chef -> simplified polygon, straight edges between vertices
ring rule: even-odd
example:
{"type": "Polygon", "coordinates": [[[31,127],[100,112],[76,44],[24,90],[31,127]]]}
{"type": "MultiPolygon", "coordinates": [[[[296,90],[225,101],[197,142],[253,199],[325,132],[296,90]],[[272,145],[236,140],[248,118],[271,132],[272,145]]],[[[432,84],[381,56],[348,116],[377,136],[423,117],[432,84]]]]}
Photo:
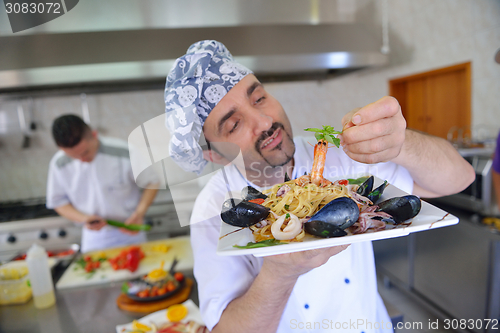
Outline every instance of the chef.
{"type": "Polygon", "coordinates": [[[62,216],[83,225],[81,248],[82,252],[147,241],[144,233],[108,226],[105,220],[114,220],[123,221],[127,224],[144,224],[144,215],[156,196],[158,179],[154,171],[140,176],[140,184],[134,181],[127,143],[118,139],[98,136],[96,131],[91,129],[81,118],[75,115],[64,115],[57,118],[52,124],[52,135],[59,150],[50,161],[47,189],[47,207],[54,209],[62,216]],[[144,188],[142,193],[140,187],[144,188]]]}
{"type": "MultiPolygon", "coordinates": [[[[390,319],[377,291],[374,260],[371,242],[361,243],[258,258],[253,256],[217,256],[216,251],[221,223],[220,214],[221,205],[228,190],[239,192],[244,186],[251,185],[257,188],[283,182],[284,171],[294,179],[311,169],[313,148],[302,138],[294,138],[287,115],[278,101],[268,93],[252,72],[234,61],[226,47],[217,41],[202,41],[192,45],[184,56],[177,60],[167,78],[165,93],[167,125],[171,133],[170,152],[173,159],[186,170],[201,172],[207,160],[223,163],[231,159],[220,143],[234,143],[241,150],[245,164],[243,169],[230,164],[213,176],[197,198],[191,220],[191,240],[195,261],[193,270],[198,283],[201,314],[208,328],[213,332],[341,332],[393,332],[390,319]],[[203,151],[198,142],[202,131],[210,149],[203,151]]],[[[341,136],[342,148],[328,150],[325,177],[338,177],[350,173],[369,172],[408,192],[427,197],[452,194],[465,188],[474,180],[474,172],[470,165],[444,140],[408,130],[399,105],[395,98],[385,97],[364,107],[347,113],[342,120],[344,130],[341,136]]],[[[325,123],[317,126],[329,125],[325,114],[325,123]]]]}

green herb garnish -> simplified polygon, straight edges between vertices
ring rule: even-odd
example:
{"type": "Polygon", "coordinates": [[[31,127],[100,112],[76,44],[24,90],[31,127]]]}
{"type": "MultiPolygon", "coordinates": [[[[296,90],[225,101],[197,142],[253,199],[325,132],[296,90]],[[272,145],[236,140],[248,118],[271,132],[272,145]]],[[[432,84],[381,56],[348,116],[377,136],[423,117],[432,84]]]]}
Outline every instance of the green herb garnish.
{"type": "Polygon", "coordinates": [[[290,218],[290,214],[288,212],[285,217],[287,218],[285,219],[289,219],[290,218]]]}
{"type": "Polygon", "coordinates": [[[334,131],[334,127],[326,125],[322,129],[316,128],[308,128],[304,130],[307,131],[315,132],[315,137],[318,141],[320,140],[324,140],[330,143],[335,145],[338,149],[340,146],[340,139],[339,139],[333,135],[343,133],[335,130],[334,131]]]}
{"type": "Polygon", "coordinates": [[[266,240],[258,242],[251,242],[247,243],[247,245],[243,246],[235,245],[232,247],[243,249],[247,249],[264,247],[278,245],[285,244],[287,243],[283,243],[278,240],[274,239],[270,239],[266,240]]]}
{"type": "Polygon", "coordinates": [[[284,205],[284,208],[287,210],[289,210],[289,205],[284,205]]]}
{"type": "Polygon", "coordinates": [[[353,179],[347,179],[349,182],[349,184],[356,185],[360,185],[366,181],[369,177],[359,177],[361,178],[353,179]]]}

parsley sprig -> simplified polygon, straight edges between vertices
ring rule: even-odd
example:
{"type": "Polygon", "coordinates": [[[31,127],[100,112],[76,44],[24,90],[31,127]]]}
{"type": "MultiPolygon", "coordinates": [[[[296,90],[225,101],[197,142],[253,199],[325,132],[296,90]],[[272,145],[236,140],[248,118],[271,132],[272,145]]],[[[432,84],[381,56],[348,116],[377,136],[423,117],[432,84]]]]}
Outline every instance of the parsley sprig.
{"type": "Polygon", "coordinates": [[[343,133],[335,130],[334,131],[334,127],[326,125],[322,129],[318,128],[308,128],[304,130],[306,131],[315,132],[315,137],[318,141],[323,139],[339,148],[340,144],[340,139],[339,139],[333,135],[343,133]]]}

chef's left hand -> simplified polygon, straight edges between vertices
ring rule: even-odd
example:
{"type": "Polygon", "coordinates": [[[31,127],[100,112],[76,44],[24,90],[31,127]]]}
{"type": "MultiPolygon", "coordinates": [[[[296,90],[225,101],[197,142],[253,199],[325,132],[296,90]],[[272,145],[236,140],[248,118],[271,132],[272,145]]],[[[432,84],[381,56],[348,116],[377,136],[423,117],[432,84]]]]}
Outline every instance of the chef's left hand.
{"type": "Polygon", "coordinates": [[[398,156],[401,150],[405,137],[406,122],[402,114],[401,108],[398,102],[394,97],[386,96],[379,100],[362,108],[355,109],[344,116],[342,120],[343,128],[343,134],[339,135],[343,148],[347,155],[358,162],[370,164],[389,161],[398,156]]]}
{"type": "MultiPolygon", "coordinates": [[[[136,224],[141,225],[144,223],[143,219],[143,215],[136,212],[135,212],[123,223],[128,224],[136,224]]],[[[120,231],[127,234],[134,235],[138,233],[138,231],[133,231],[122,228],[120,228],[120,231]]]]}

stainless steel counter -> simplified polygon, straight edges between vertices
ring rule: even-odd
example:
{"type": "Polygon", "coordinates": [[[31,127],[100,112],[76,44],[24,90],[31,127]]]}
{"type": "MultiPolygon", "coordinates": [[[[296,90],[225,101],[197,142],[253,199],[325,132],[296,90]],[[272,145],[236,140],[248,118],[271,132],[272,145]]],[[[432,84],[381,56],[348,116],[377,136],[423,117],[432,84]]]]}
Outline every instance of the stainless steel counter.
{"type": "MultiPolygon", "coordinates": [[[[116,304],[116,300],[120,293],[121,282],[94,287],[78,288],[60,291],[56,291],[56,305],[50,308],[41,310],[35,308],[32,300],[22,305],[16,305],[0,306],[0,333],[114,333],[116,325],[128,323],[147,314],[131,313],[120,310],[116,304]]],[[[198,291],[195,283],[189,297],[198,305],[198,291]]],[[[188,276],[192,277],[189,273],[183,272],[188,276]]]]}
{"type": "MultiPolygon", "coordinates": [[[[500,319],[500,234],[491,232],[489,228],[476,222],[471,213],[449,206],[441,206],[445,210],[460,218],[460,223],[454,226],[416,233],[406,237],[373,242],[378,273],[383,275],[384,279],[407,293],[441,318],[459,319],[500,319]]],[[[476,332],[491,332],[483,329],[472,330],[476,332]]]]}

